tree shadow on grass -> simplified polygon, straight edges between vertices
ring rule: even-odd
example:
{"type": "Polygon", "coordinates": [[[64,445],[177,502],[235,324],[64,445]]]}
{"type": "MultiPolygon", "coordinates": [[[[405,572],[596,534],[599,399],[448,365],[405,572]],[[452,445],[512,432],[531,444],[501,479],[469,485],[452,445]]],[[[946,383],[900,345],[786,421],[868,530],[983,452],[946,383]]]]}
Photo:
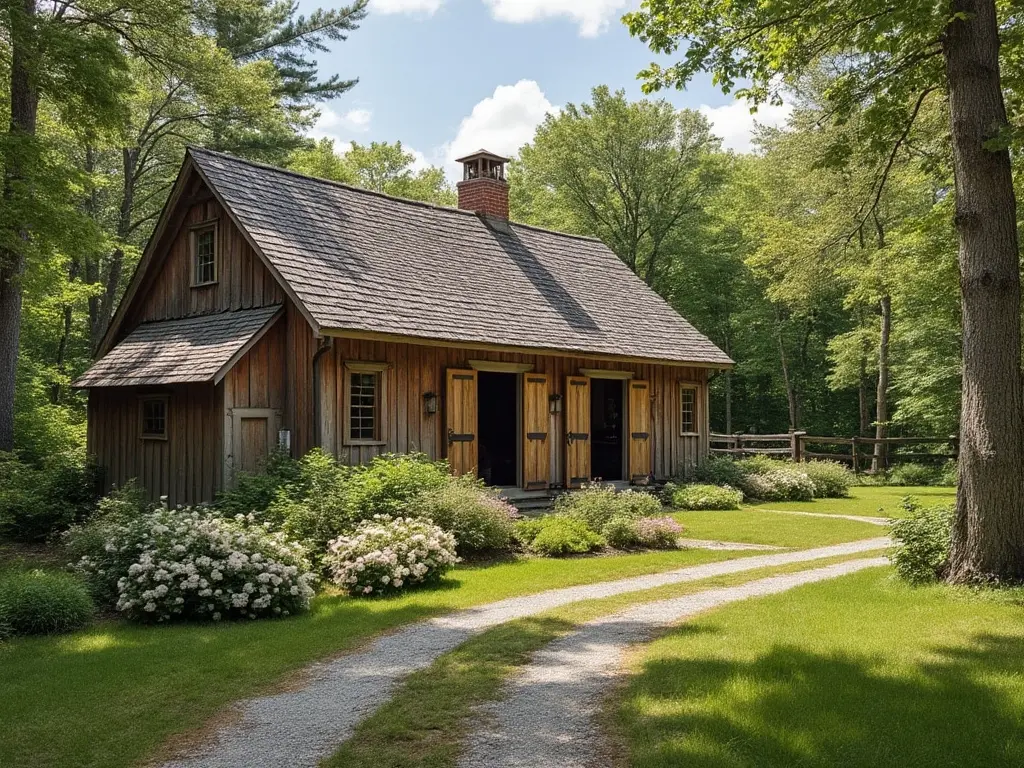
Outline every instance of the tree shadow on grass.
{"type": "Polygon", "coordinates": [[[1024,638],[980,633],[970,639],[970,648],[932,648],[932,657],[911,668],[892,669],[879,657],[848,655],[818,655],[797,647],[779,646],[749,662],[731,659],[659,660],[648,663],[631,686],[621,712],[632,725],[632,764],[639,766],[688,766],[710,768],[742,766],[1024,766],[1024,697],[1014,698],[992,681],[996,676],[1019,675],[1024,667],[1024,638]]]}

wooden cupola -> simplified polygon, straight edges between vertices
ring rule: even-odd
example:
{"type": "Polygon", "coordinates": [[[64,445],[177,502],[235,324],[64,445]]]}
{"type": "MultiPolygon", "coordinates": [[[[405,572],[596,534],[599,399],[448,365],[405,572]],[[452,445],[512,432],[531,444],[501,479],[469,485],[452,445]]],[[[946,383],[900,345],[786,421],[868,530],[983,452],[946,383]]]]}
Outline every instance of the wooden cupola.
{"type": "Polygon", "coordinates": [[[459,208],[507,220],[509,213],[509,199],[508,186],[505,175],[505,165],[509,159],[482,149],[456,160],[463,165],[463,180],[457,184],[459,208]]]}

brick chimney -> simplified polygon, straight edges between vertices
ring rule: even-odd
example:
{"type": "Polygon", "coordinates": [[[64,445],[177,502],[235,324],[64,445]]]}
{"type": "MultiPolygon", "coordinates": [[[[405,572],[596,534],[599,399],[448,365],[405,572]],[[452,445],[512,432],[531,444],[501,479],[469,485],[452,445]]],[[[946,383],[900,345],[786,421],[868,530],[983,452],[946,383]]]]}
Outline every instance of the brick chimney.
{"type": "Polygon", "coordinates": [[[457,184],[459,208],[507,220],[509,215],[509,195],[508,184],[505,178],[505,165],[508,159],[483,150],[456,160],[464,166],[464,179],[457,184]]]}

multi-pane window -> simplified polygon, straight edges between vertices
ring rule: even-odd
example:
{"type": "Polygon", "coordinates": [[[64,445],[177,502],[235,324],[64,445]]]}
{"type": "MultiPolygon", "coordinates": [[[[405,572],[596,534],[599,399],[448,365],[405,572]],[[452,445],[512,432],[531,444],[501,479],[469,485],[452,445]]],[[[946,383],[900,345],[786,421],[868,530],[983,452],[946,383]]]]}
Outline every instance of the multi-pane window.
{"type": "Polygon", "coordinates": [[[167,438],[167,400],[162,398],[144,399],[141,404],[142,436],[146,438],[167,438]]]}
{"type": "Polygon", "coordinates": [[[696,389],[692,387],[684,386],[681,389],[681,432],[685,434],[697,432],[696,403],[696,389]]]}
{"type": "Polygon", "coordinates": [[[202,285],[216,282],[216,255],[215,250],[216,232],[215,225],[193,230],[194,285],[202,285]]]}
{"type": "Polygon", "coordinates": [[[376,372],[350,372],[349,377],[349,439],[357,441],[372,441],[378,439],[380,386],[381,373],[376,372]]]}

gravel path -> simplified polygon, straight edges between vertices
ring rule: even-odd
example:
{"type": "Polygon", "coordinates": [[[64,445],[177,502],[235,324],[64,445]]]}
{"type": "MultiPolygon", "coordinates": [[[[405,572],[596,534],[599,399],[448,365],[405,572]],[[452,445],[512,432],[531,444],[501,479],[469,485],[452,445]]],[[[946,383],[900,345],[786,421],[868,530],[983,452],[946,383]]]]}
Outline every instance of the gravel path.
{"type": "Polygon", "coordinates": [[[765,510],[782,514],[814,517],[835,519],[838,518],[871,524],[881,526],[888,526],[891,522],[890,518],[875,516],[867,516],[843,514],[817,513],[813,512],[789,510],[765,510]]]}
{"type": "Polygon", "coordinates": [[[521,675],[506,685],[503,699],[478,709],[483,727],[471,735],[459,765],[464,768],[593,768],[607,764],[607,751],[594,717],[601,706],[601,697],[620,668],[627,646],[649,639],[656,630],[709,609],[751,597],[775,594],[799,586],[886,564],[887,558],[871,558],[845,562],[825,567],[762,579],[735,586],[712,589],[677,598],[636,606],[625,611],[584,624],[580,630],[557,640],[538,653],[521,675]]]}
{"type": "Polygon", "coordinates": [[[726,574],[829,557],[854,554],[889,546],[884,537],[813,549],[741,558],[608,582],[565,588],[504,600],[402,627],[395,633],[381,637],[362,650],[307,668],[306,685],[299,689],[239,702],[210,742],[197,745],[180,758],[163,764],[165,768],[252,768],[256,766],[311,768],[350,736],[354,727],[388,700],[403,677],[432,663],[435,659],[489,627],[582,600],[598,598],[726,574]]]}
{"type": "Polygon", "coordinates": [[[733,551],[747,550],[768,551],[777,551],[786,549],[785,547],[763,544],[733,542],[685,538],[677,539],[678,544],[685,548],[691,548],[712,550],[733,551]]]}

